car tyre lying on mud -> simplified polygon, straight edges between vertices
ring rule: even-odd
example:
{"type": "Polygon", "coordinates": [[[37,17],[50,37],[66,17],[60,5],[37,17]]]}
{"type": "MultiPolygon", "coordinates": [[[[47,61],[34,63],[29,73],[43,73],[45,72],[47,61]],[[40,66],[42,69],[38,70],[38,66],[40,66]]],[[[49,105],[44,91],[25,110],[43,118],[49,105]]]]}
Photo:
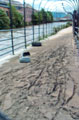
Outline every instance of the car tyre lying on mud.
{"type": "Polygon", "coordinates": [[[27,63],[31,62],[30,55],[30,53],[28,52],[23,52],[21,56],[19,61],[21,62],[19,63],[27,63]]]}
{"type": "Polygon", "coordinates": [[[32,42],[32,46],[39,47],[37,46],[42,46],[41,42],[32,42]]]}

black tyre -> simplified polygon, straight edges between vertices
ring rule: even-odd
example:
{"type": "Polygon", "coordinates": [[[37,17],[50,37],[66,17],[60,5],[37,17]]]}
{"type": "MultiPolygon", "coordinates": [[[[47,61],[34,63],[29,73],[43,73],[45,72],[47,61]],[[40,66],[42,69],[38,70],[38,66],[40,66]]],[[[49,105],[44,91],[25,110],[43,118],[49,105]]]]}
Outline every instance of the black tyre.
{"type": "Polygon", "coordinates": [[[30,52],[23,52],[23,56],[25,57],[26,56],[30,56],[30,52]]]}
{"type": "Polygon", "coordinates": [[[42,46],[41,42],[34,42],[33,41],[32,46],[39,47],[37,46],[42,46]]]}

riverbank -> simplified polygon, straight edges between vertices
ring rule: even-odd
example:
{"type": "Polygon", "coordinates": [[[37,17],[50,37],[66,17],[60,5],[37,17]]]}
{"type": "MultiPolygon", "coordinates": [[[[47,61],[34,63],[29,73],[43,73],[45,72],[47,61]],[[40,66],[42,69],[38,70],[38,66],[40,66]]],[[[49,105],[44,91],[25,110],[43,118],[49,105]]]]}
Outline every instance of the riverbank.
{"type": "Polygon", "coordinates": [[[31,54],[31,63],[25,64],[20,64],[19,61],[19,56],[16,57],[11,59],[6,65],[5,63],[1,69],[0,67],[0,109],[5,113],[11,118],[14,120],[65,120],[72,120],[79,119],[79,70],[79,66],[77,54],[77,50],[74,48],[77,46],[75,46],[72,34],[72,29],[70,26],[69,28],[62,30],[55,35],[50,37],[49,38],[49,39],[42,42],[43,46],[38,48],[36,47],[29,50],[31,54]]]}

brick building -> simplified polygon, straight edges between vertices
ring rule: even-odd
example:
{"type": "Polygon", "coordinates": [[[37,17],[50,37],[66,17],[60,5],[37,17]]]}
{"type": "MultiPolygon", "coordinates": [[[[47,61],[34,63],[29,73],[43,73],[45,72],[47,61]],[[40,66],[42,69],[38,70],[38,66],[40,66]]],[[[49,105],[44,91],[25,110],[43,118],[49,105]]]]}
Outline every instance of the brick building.
{"type": "MultiPolygon", "coordinates": [[[[28,4],[26,4],[26,9],[25,7],[26,14],[25,12],[26,18],[26,20],[28,23],[32,21],[32,7],[28,4]]],[[[22,15],[24,15],[24,8],[22,6],[20,10],[19,8],[18,10],[22,15]]],[[[38,11],[34,9],[34,12],[36,12],[38,11]]]]}
{"type": "MultiPolygon", "coordinates": [[[[26,4],[26,9],[25,7],[26,15],[26,22],[30,23],[32,20],[32,7],[28,4],[26,4]]],[[[4,10],[9,17],[9,7],[8,6],[9,0],[0,0],[0,9],[4,10]]],[[[15,6],[15,7],[18,11],[20,13],[24,16],[24,11],[23,4],[17,1],[12,0],[12,5],[15,6]]],[[[36,10],[33,11],[38,12],[36,10]]]]}
{"type": "Polygon", "coordinates": [[[0,9],[4,10],[9,17],[9,8],[4,2],[3,4],[0,0],[0,9]]]}

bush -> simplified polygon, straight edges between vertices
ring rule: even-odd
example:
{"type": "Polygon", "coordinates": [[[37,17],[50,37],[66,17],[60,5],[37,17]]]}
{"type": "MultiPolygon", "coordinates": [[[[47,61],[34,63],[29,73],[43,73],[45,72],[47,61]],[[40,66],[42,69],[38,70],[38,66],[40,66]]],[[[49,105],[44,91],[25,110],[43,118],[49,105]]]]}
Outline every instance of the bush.
{"type": "Polygon", "coordinates": [[[64,25],[62,25],[58,27],[55,27],[54,26],[52,35],[56,34],[57,32],[61,30],[70,26],[72,25],[70,24],[72,23],[68,22],[64,25]]]}
{"type": "Polygon", "coordinates": [[[0,29],[5,29],[9,28],[10,24],[10,22],[9,18],[6,14],[5,11],[4,11],[0,9],[0,29]]]}
{"type": "MultiPolygon", "coordinates": [[[[13,24],[13,28],[23,27],[24,25],[23,16],[18,12],[14,6],[12,6],[12,18],[13,24]]],[[[0,11],[0,29],[6,29],[10,28],[10,18],[6,15],[5,10],[4,12],[1,8],[0,11]]],[[[26,24],[27,26],[27,21],[26,24]]]]}
{"type": "Polygon", "coordinates": [[[32,25],[32,22],[29,22],[29,25],[32,25]]]}

